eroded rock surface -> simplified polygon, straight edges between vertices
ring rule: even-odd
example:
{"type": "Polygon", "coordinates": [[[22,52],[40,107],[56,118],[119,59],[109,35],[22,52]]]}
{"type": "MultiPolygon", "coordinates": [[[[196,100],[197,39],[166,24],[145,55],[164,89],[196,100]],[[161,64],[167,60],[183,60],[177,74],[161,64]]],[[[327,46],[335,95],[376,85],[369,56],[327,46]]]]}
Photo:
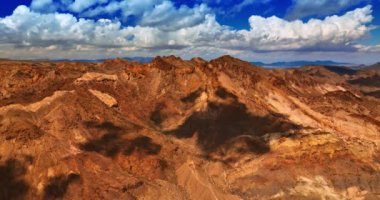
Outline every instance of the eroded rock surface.
{"type": "Polygon", "coordinates": [[[36,62],[0,61],[0,182],[0,199],[179,199],[229,199],[380,199],[380,100],[376,92],[380,87],[378,73],[366,70],[358,71],[339,68],[310,66],[298,69],[278,70],[267,70],[229,56],[225,56],[208,62],[197,57],[187,62],[175,56],[155,58],[151,63],[142,64],[116,59],[102,63],[36,62]]]}

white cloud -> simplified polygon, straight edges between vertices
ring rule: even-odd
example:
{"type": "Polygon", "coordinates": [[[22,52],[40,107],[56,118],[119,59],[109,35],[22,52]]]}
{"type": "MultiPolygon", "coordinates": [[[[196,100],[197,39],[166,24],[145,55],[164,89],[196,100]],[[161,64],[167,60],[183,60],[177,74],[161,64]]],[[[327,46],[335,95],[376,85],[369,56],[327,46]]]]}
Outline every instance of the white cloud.
{"type": "Polygon", "coordinates": [[[74,12],[79,13],[86,9],[90,8],[90,7],[95,5],[97,4],[101,4],[106,3],[109,1],[107,0],[75,0],[71,5],[70,3],[69,9],[74,12]]]}
{"type": "Polygon", "coordinates": [[[191,9],[186,6],[182,6],[177,10],[172,3],[168,1],[164,1],[163,3],[158,5],[150,12],[145,12],[143,15],[139,25],[144,26],[157,27],[166,30],[177,30],[184,27],[191,27],[203,23],[205,20],[206,16],[210,11],[208,7],[203,4],[199,6],[195,6],[195,7],[191,9]]]}
{"type": "Polygon", "coordinates": [[[319,16],[324,16],[332,14],[348,8],[351,6],[356,5],[361,2],[367,2],[371,0],[291,0],[293,1],[293,5],[292,6],[288,11],[288,18],[292,19],[296,19],[308,16],[316,15],[319,16]]]}
{"type": "Polygon", "coordinates": [[[53,12],[57,10],[57,6],[54,4],[53,0],[33,0],[31,3],[31,8],[34,10],[42,12],[53,12]]]}
{"type": "Polygon", "coordinates": [[[159,28],[166,30],[177,30],[181,28],[198,25],[204,21],[207,14],[211,13],[211,10],[204,4],[196,5],[191,8],[185,5],[181,5],[178,9],[172,1],[166,0],[74,0],[60,0],[56,1],[48,0],[33,0],[31,6],[32,11],[45,12],[67,12],[88,18],[96,18],[99,16],[109,16],[114,18],[116,17],[123,22],[128,22],[128,18],[131,16],[137,18],[137,25],[149,27],[153,26],[159,28]],[[44,8],[51,8],[47,10],[44,8]]]}
{"type": "MultiPolygon", "coordinates": [[[[82,18],[79,19],[70,14],[52,13],[37,13],[24,6],[19,6],[12,15],[4,18],[0,18],[0,40],[4,43],[13,44],[20,47],[25,46],[41,46],[60,45],[66,48],[82,44],[95,46],[99,48],[106,47],[117,47],[134,46],[138,48],[176,48],[193,45],[197,43],[206,43],[212,40],[217,40],[228,35],[233,35],[227,28],[222,26],[217,23],[214,15],[206,15],[200,24],[193,26],[190,24],[185,24],[192,22],[185,17],[178,21],[179,25],[187,27],[169,30],[163,29],[159,25],[153,26],[135,26],[123,27],[119,21],[113,21],[106,19],[101,19],[96,21],[82,18]]],[[[154,21],[148,23],[157,23],[154,21]]]]}
{"type": "Polygon", "coordinates": [[[265,4],[270,2],[271,1],[273,0],[244,0],[238,4],[234,5],[231,10],[231,11],[235,12],[239,12],[243,9],[254,4],[259,3],[265,4]]]}
{"type": "Polygon", "coordinates": [[[156,6],[161,4],[166,1],[164,0],[130,0],[126,1],[120,0],[112,0],[107,3],[108,4],[99,5],[93,8],[86,10],[82,13],[79,13],[83,16],[88,17],[95,17],[101,15],[114,15],[118,12],[121,12],[121,16],[117,16],[122,18],[127,17],[131,15],[134,15],[140,17],[145,13],[147,12],[151,12],[154,8],[156,6]]]}
{"type": "Polygon", "coordinates": [[[356,48],[361,52],[369,52],[380,53],[380,44],[378,45],[370,45],[368,46],[364,45],[359,44],[355,45],[355,47],[356,48]]]}
{"type": "Polygon", "coordinates": [[[247,41],[248,47],[259,50],[276,50],[313,49],[330,50],[346,48],[352,48],[352,43],[356,40],[366,35],[372,28],[366,25],[371,22],[373,18],[371,14],[372,10],[371,5],[348,12],[342,16],[335,16],[337,15],[326,17],[324,20],[312,19],[305,23],[300,20],[291,21],[287,21],[274,16],[268,18],[264,18],[260,16],[251,16],[249,19],[251,30],[247,31],[240,31],[240,33],[244,35],[247,41]]]}
{"type": "Polygon", "coordinates": [[[13,44],[20,47],[25,46],[42,46],[59,45],[63,48],[71,47],[80,44],[86,44],[102,46],[116,46],[127,45],[128,43],[126,38],[128,34],[122,31],[120,22],[113,22],[109,20],[104,20],[95,21],[91,20],[79,19],[70,14],[63,14],[55,13],[43,14],[30,11],[30,9],[24,6],[19,6],[12,15],[5,18],[0,18],[0,40],[4,43],[13,44]]]}
{"type": "Polygon", "coordinates": [[[366,35],[372,28],[368,25],[372,19],[372,10],[370,6],[354,10],[342,16],[333,16],[327,17],[323,20],[313,19],[305,23],[301,21],[288,21],[275,17],[264,18],[259,16],[251,16],[249,20],[251,30],[234,30],[230,27],[220,25],[216,20],[215,15],[207,13],[207,6],[196,6],[192,9],[185,7],[176,8],[162,0],[162,7],[156,6],[153,13],[145,13],[146,21],[141,20],[141,25],[124,27],[119,20],[112,20],[106,19],[94,20],[76,17],[71,14],[55,13],[41,13],[31,10],[25,6],[19,6],[10,17],[0,18],[0,52],[7,50],[16,52],[29,51],[30,56],[37,52],[41,55],[50,55],[55,52],[56,57],[69,55],[76,57],[81,55],[87,57],[112,54],[127,54],[140,53],[144,55],[158,53],[173,53],[185,55],[191,55],[198,51],[205,55],[220,52],[232,53],[243,52],[280,51],[292,51],[312,49],[319,51],[333,50],[340,51],[354,51],[359,49],[354,42],[366,35]],[[178,16],[178,21],[168,28],[164,22],[178,16]],[[198,23],[193,23],[194,19],[199,19],[198,23]]]}

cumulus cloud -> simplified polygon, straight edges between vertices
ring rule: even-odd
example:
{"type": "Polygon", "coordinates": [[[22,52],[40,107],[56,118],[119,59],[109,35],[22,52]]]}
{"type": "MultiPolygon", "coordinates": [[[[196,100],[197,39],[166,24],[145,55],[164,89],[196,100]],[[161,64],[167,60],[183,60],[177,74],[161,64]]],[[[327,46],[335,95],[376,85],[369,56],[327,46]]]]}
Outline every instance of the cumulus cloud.
{"type": "Polygon", "coordinates": [[[312,19],[305,23],[300,20],[288,21],[275,17],[264,18],[260,16],[251,16],[249,20],[251,28],[249,31],[240,31],[245,37],[250,46],[259,50],[276,50],[280,49],[287,50],[302,49],[331,50],[352,49],[352,42],[366,35],[372,28],[366,25],[373,20],[371,5],[348,12],[342,16],[336,16],[336,15],[327,17],[323,20],[316,19],[312,19]]]}
{"type": "Polygon", "coordinates": [[[123,22],[129,23],[128,18],[132,17],[136,18],[136,25],[150,27],[152,26],[166,30],[176,30],[185,27],[198,25],[204,21],[206,15],[211,13],[211,10],[204,4],[195,5],[192,9],[184,4],[177,8],[172,1],[166,0],[98,0],[60,0],[56,1],[48,0],[32,0],[31,9],[38,12],[66,12],[88,18],[97,18],[100,16],[107,16],[118,19],[123,22]]]}
{"type": "MultiPolygon", "coordinates": [[[[155,6],[152,13],[143,13],[148,20],[141,20],[140,24],[133,26],[126,26],[119,20],[79,18],[72,14],[55,12],[49,13],[41,13],[24,6],[19,6],[10,17],[0,18],[0,50],[5,48],[18,50],[25,49],[35,52],[55,52],[67,55],[91,55],[114,52],[121,54],[129,54],[129,52],[142,52],[146,54],[154,52],[180,52],[184,54],[198,51],[203,52],[211,51],[216,52],[238,52],[242,50],[250,52],[310,50],[353,51],[358,49],[355,41],[363,37],[371,30],[372,10],[371,6],[357,9],[340,16],[330,16],[322,20],[312,19],[305,23],[299,20],[289,21],[275,17],[264,18],[259,16],[250,16],[249,21],[251,28],[247,30],[236,30],[218,23],[214,14],[207,12],[207,6],[198,5],[193,8],[183,7],[176,8],[166,1],[162,1],[161,6],[155,6]],[[163,22],[173,18],[178,15],[177,22],[168,27],[163,22]],[[197,23],[193,23],[193,19],[198,19],[197,23]]],[[[139,13],[138,9],[133,12],[139,13]]]]}
{"type": "Polygon", "coordinates": [[[199,6],[195,6],[195,7],[191,9],[186,6],[181,6],[180,8],[176,9],[172,3],[168,1],[164,1],[163,3],[158,5],[150,12],[145,12],[143,15],[139,25],[144,26],[157,27],[166,30],[177,30],[184,27],[191,27],[203,23],[205,20],[206,16],[210,11],[208,7],[203,4],[199,6]]]}
{"type": "Polygon", "coordinates": [[[122,48],[126,47],[143,48],[166,48],[170,49],[183,48],[191,45],[204,44],[212,40],[218,40],[227,39],[233,35],[227,28],[218,24],[215,19],[215,15],[206,15],[202,24],[187,27],[176,30],[164,30],[158,27],[138,26],[133,26],[123,27],[120,21],[112,21],[108,19],[90,20],[92,19],[77,18],[71,14],[53,13],[40,13],[32,11],[27,6],[19,6],[12,15],[4,18],[0,18],[0,39],[1,43],[12,44],[18,47],[32,47],[36,46],[45,47],[57,46],[65,49],[87,46],[91,46],[94,48],[122,48]]]}
{"type": "MultiPolygon", "coordinates": [[[[118,11],[122,15],[118,17],[127,17],[131,15],[138,16],[136,17],[140,17],[145,14],[143,13],[151,12],[155,7],[155,6],[163,4],[166,0],[130,0],[126,1],[120,0],[110,0],[107,4],[99,5],[85,11],[82,15],[88,17],[94,17],[100,15],[113,15],[117,13],[118,11]]],[[[171,4],[173,3],[169,1],[167,1],[171,4]]]]}
{"type": "Polygon", "coordinates": [[[52,13],[44,14],[33,12],[26,6],[18,6],[11,16],[0,19],[0,40],[4,43],[13,44],[17,47],[40,46],[44,46],[57,45],[63,47],[70,47],[82,44],[88,44],[100,46],[114,46],[127,45],[127,39],[128,33],[122,31],[120,22],[114,22],[104,19],[96,21],[91,20],[79,19],[70,14],[66,14],[52,13]]]}
{"type": "Polygon", "coordinates": [[[303,17],[316,15],[317,16],[324,16],[329,15],[358,4],[362,2],[367,2],[371,0],[315,0],[291,0],[293,1],[293,3],[292,7],[288,10],[288,14],[287,14],[289,19],[294,19],[303,18],[303,17]]]}

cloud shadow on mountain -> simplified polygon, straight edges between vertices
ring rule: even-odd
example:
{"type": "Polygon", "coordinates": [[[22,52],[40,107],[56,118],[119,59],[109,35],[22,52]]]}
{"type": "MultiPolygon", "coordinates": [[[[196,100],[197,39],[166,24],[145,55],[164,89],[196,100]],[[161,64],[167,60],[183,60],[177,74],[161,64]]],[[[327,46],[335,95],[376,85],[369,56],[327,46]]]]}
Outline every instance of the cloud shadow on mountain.
{"type": "Polygon", "coordinates": [[[269,152],[270,148],[267,142],[262,136],[268,133],[284,132],[301,129],[303,127],[290,122],[284,115],[273,113],[266,116],[256,116],[249,112],[246,106],[238,101],[235,95],[220,87],[216,92],[216,95],[223,99],[232,99],[232,103],[225,103],[209,102],[208,107],[206,111],[196,112],[192,115],[178,128],[167,133],[175,136],[178,138],[190,138],[197,134],[197,143],[206,155],[215,151],[220,147],[238,138],[246,138],[246,142],[249,146],[248,150],[253,153],[262,154],[269,152]]]}
{"type": "Polygon", "coordinates": [[[0,199],[9,200],[18,200],[25,199],[26,194],[27,194],[30,189],[30,185],[24,180],[24,176],[26,175],[27,171],[26,163],[24,163],[18,160],[14,159],[8,159],[2,164],[0,164],[0,199]]]}
{"type": "Polygon", "coordinates": [[[127,139],[123,136],[129,133],[121,127],[117,126],[110,122],[99,123],[93,122],[88,122],[84,123],[91,126],[92,130],[102,132],[94,135],[101,135],[90,140],[86,143],[80,144],[80,149],[91,152],[96,152],[108,157],[113,157],[121,153],[127,156],[131,155],[132,153],[136,151],[144,155],[155,155],[159,153],[161,149],[161,146],[153,142],[151,138],[146,136],[139,136],[131,139],[127,139]]]}

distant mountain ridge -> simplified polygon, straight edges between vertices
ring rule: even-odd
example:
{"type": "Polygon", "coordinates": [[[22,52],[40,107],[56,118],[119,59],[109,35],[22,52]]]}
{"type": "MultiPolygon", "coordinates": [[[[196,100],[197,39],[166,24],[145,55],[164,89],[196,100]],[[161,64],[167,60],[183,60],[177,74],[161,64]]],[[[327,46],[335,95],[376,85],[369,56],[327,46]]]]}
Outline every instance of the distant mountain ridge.
{"type": "MultiPolygon", "coordinates": [[[[52,60],[55,61],[59,61],[80,62],[104,62],[104,61],[112,59],[113,58],[106,58],[102,59],[62,59],[52,60]]],[[[134,61],[142,63],[148,63],[150,62],[155,58],[151,57],[122,57],[121,59],[132,61],[134,61]]]]}
{"type": "MultiPolygon", "coordinates": [[[[353,64],[340,62],[336,62],[328,60],[307,61],[303,60],[298,60],[300,61],[285,61],[269,63],[266,63],[258,61],[254,61],[250,62],[252,64],[268,68],[287,68],[300,67],[310,65],[337,66],[354,66],[353,64]]],[[[37,59],[33,61],[45,61],[66,62],[103,62],[107,60],[114,59],[112,58],[105,58],[101,59],[37,59]]],[[[151,62],[154,58],[152,57],[119,57],[126,60],[139,62],[142,63],[147,63],[151,62]]],[[[0,57],[0,60],[8,60],[6,59],[1,59],[0,57]]],[[[380,65],[380,63],[377,63],[377,65],[380,65]]]]}
{"type": "Polygon", "coordinates": [[[323,65],[332,66],[336,66],[351,65],[348,63],[344,63],[331,61],[327,60],[319,61],[304,61],[300,60],[302,61],[298,61],[280,62],[269,63],[259,62],[251,62],[251,63],[259,66],[275,68],[284,68],[297,67],[309,65],[323,65]]]}
{"type": "Polygon", "coordinates": [[[371,65],[365,68],[368,69],[375,70],[376,71],[380,71],[380,62],[377,63],[372,65],[371,65]]]}

